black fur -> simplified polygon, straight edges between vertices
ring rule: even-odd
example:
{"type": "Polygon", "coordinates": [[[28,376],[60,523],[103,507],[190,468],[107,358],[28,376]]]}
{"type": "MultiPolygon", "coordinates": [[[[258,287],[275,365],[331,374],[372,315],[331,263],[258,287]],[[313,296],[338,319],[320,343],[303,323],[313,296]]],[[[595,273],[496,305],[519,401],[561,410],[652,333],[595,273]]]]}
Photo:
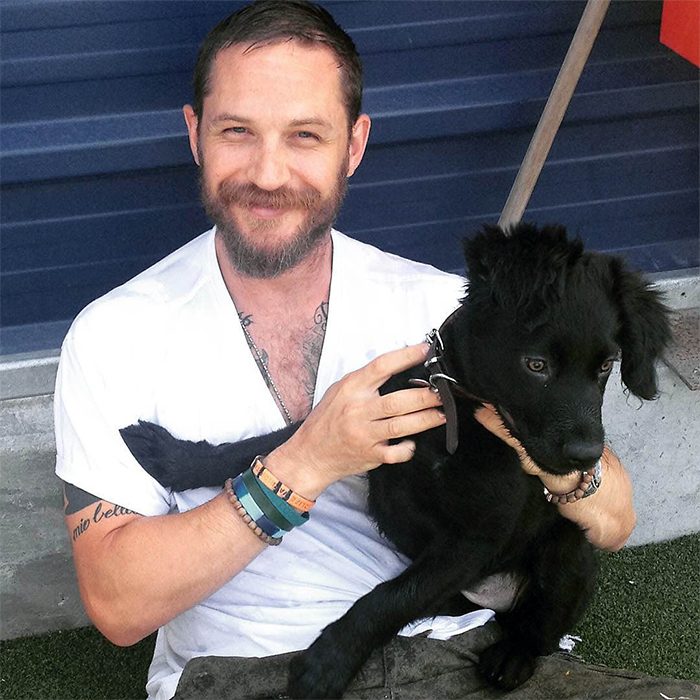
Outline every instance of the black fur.
{"type": "MultiPolygon", "coordinates": [[[[369,473],[369,510],[382,532],[413,560],[405,572],[362,597],[342,618],[326,627],[310,648],[291,663],[289,691],[295,697],[339,697],[370,653],[414,619],[446,611],[458,593],[496,572],[516,572],[523,580],[514,608],[497,616],[504,630],[503,640],[481,653],[479,670],[495,685],[510,690],[525,682],[533,672],[537,656],[555,651],[561,636],[572,629],[594,591],[596,566],[594,552],[581,530],[544,499],[540,480],[524,474],[515,452],[473,420],[474,402],[456,395],[459,414],[459,448],[452,457],[444,451],[444,427],[416,436],[417,456],[404,466],[381,467],[369,473]]],[[[464,243],[470,289],[459,310],[442,329],[446,358],[459,382],[473,394],[496,405],[510,428],[540,467],[556,475],[588,468],[599,458],[603,448],[602,400],[613,359],[621,354],[621,377],[629,390],[644,400],[657,393],[654,365],[671,337],[665,308],[639,276],[627,270],[619,259],[584,251],[579,240],[569,241],[562,227],[537,228],[521,223],[507,235],[493,226],[464,243]]],[[[123,430],[124,439],[144,467],[162,483],[178,489],[222,483],[225,478],[246,468],[253,456],[284,440],[294,428],[243,443],[216,446],[178,441],[161,428],[143,423],[123,430]]],[[[390,386],[401,385],[418,370],[393,379],[390,386]]]]}

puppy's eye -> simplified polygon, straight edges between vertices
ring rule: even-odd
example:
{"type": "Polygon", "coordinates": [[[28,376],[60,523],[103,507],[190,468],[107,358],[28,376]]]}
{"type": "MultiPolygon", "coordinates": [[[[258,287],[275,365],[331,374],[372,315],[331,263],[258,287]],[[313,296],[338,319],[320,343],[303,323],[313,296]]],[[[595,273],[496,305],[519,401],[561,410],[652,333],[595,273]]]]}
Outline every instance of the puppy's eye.
{"type": "Polygon", "coordinates": [[[525,361],[526,367],[531,371],[535,373],[542,373],[547,369],[547,365],[546,361],[540,358],[526,358],[525,361]]]}
{"type": "Polygon", "coordinates": [[[605,374],[609,373],[612,369],[614,364],[614,358],[608,358],[600,367],[600,373],[605,374]]]}

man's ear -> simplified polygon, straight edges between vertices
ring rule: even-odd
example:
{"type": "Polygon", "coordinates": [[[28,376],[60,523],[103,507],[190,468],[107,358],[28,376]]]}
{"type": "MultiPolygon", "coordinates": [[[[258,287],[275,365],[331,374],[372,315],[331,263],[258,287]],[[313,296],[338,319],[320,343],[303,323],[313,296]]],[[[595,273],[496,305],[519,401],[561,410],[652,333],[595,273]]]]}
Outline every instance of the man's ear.
{"type": "Polygon", "coordinates": [[[351,130],[348,154],[349,156],[347,177],[351,177],[359,165],[364,155],[368,141],[371,125],[371,121],[368,115],[362,113],[356,121],[351,130]]]}
{"type": "Polygon", "coordinates": [[[198,140],[198,118],[191,105],[187,104],[183,107],[183,113],[188,131],[189,141],[190,148],[195,162],[198,166],[201,166],[199,157],[198,140]]]}

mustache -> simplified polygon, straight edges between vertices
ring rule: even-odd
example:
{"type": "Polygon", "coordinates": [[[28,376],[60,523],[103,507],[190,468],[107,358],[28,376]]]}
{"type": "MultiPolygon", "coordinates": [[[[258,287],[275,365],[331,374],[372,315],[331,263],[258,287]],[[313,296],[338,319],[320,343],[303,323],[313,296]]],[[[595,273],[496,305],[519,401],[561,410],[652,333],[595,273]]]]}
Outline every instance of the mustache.
{"type": "Polygon", "coordinates": [[[277,209],[284,209],[291,208],[309,210],[318,206],[322,197],[321,193],[312,187],[308,187],[298,190],[287,187],[281,187],[272,191],[264,190],[251,183],[243,183],[232,181],[223,181],[219,187],[219,200],[226,205],[234,204],[245,207],[259,207],[277,209]]]}

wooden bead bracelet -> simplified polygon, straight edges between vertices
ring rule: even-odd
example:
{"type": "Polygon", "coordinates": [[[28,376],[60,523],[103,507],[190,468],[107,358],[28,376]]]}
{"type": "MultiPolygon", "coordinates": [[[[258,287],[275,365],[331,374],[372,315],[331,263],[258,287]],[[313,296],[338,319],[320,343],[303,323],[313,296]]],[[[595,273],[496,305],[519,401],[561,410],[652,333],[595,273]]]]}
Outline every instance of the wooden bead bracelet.
{"type": "Polygon", "coordinates": [[[562,494],[555,494],[551,492],[544,485],[544,494],[547,501],[556,505],[560,504],[571,503],[593,495],[597,491],[601,484],[602,480],[602,466],[599,459],[595,466],[588,470],[581,472],[581,478],[579,483],[572,491],[562,494]]]}

